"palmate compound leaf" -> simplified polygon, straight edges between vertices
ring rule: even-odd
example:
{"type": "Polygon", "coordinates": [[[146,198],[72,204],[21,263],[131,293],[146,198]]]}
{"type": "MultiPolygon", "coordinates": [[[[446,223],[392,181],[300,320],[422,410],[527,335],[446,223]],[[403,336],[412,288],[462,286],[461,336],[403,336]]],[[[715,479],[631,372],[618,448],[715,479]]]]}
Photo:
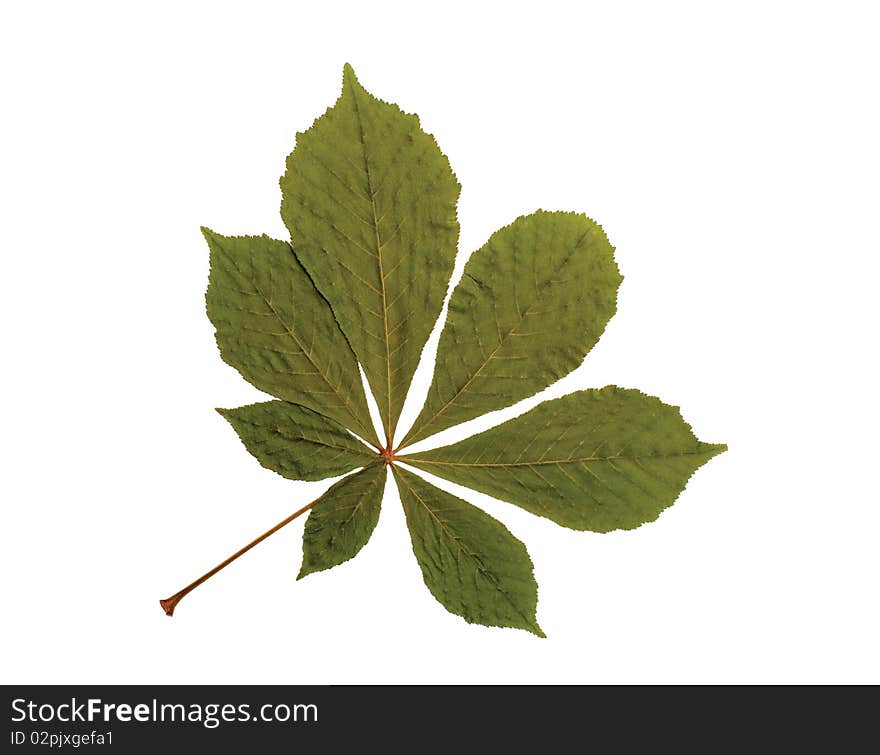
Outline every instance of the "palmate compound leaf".
{"type": "Polygon", "coordinates": [[[207,313],[216,330],[216,340],[224,361],[237,369],[253,385],[271,395],[309,408],[348,427],[366,440],[377,442],[355,358],[336,322],[329,307],[297,260],[288,243],[261,236],[225,237],[203,227],[210,252],[210,274],[206,297],[207,313]]]}
{"type": "Polygon", "coordinates": [[[616,307],[616,292],[621,281],[612,248],[600,226],[582,214],[540,211],[520,218],[493,234],[489,241],[469,258],[460,282],[453,291],[439,343],[433,379],[423,408],[401,445],[411,445],[446,428],[512,404],[543,389],[575,369],[598,340],[616,307]]]}
{"type": "Polygon", "coordinates": [[[417,116],[404,114],[397,106],[376,99],[361,86],[350,66],[345,66],[342,93],[337,102],[305,132],[297,135],[297,146],[287,160],[287,171],[281,179],[283,219],[290,231],[296,254],[330,305],[360,362],[375,397],[388,444],[393,438],[400,412],[424,345],[441,310],[455,258],[459,227],[455,214],[460,187],[433,137],[421,130],[417,116]]]}
{"type": "MultiPolygon", "coordinates": [[[[262,465],[293,479],[319,479],[363,467],[275,526],[217,567],[161,604],[169,615],[181,598],[221,568],[309,509],[300,577],[344,562],[358,553],[375,529],[389,465],[393,468],[415,554],[428,588],[445,608],[471,622],[520,628],[544,636],[535,618],[537,590],[526,548],[498,520],[397,465],[398,461],[513,503],[570,528],[603,531],[634,528],[655,518],[674,501],[695,469],[726,448],[698,441],[676,408],[639,392],[612,387],[582,391],[544,403],[517,418],[453,445],[410,455],[390,447],[404,399],[425,342],[441,307],[453,264],[458,233],[455,209],[459,186],[433,138],[421,131],[417,118],[371,96],[346,65],[341,98],[299,138],[281,182],[283,216],[294,245],[261,237],[226,238],[205,230],[212,255],[207,307],[223,357],[257,387],[283,400],[221,411],[262,465]],[[355,355],[363,368],[377,403],[387,441],[378,453],[362,445],[345,428],[380,447],[369,418],[355,355]]],[[[427,402],[400,447],[533,394],[574,369],[598,339],[614,311],[620,276],[602,228],[581,214],[538,211],[500,230],[470,259],[451,298],[427,402]]]]}
{"type": "Polygon", "coordinates": [[[638,391],[609,386],[602,389],[585,390],[542,403],[527,413],[479,434],[449,446],[401,457],[402,461],[423,470],[514,504],[568,528],[601,532],[633,528],[653,520],[675,500],[694,471],[727,447],[698,441],[677,408],[638,391]]]}

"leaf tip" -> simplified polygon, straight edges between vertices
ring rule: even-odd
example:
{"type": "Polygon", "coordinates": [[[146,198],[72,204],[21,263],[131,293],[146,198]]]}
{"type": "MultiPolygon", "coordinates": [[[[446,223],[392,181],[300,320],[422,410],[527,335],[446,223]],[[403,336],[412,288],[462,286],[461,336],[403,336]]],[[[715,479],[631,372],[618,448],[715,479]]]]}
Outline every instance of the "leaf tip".
{"type": "Polygon", "coordinates": [[[359,85],[359,81],[351,64],[346,62],[343,67],[343,89],[350,85],[359,85]]]}

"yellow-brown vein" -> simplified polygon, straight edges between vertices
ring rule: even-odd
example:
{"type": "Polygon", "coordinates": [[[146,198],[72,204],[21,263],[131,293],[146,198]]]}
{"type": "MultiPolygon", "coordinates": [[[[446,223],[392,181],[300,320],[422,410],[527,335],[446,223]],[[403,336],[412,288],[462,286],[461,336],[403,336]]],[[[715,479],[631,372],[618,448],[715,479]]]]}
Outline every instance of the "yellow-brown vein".
{"type": "Polygon", "coordinates": [[[416,457],[398,456],[402,462],[416,465],[421,464],[468,467],[525,467],[555,465],[593,461],[609,462],[615,460],[664,459],[707,454],[718,450],[714,448],[697,451],[687,451],[665,454],[647,454],[631,456],[616,455],[608,456],[594,456],[532,461],[498,462],[454,462],[442,460],[432,460],[416,457]]]}
{"type": "Polygon", "coordinates": [[[390,446],[394,429],[391,420],[392,415],[390,339],[389,334],[387,297],[382,255],[382,244],[380,236],[379,221],[372,178],[367,151],[364,129],[355,85],[351,85],[352,100],[354,105],[354,110],[358,125],[358,130],[362,151],[367,181],[367,185],[372,212],[380,280],[383,315],[383,327],[386,357],[386,405],[387,409],[385,418],[386,444],[390,446]]]}

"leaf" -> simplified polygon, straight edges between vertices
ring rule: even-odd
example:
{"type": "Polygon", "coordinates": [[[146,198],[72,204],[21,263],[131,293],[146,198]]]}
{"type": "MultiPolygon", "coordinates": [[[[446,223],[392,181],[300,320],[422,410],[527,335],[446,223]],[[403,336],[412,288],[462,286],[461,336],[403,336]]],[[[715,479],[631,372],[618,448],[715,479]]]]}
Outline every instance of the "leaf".
{"type": "Polygon", "coordinates": [[[303,561],[297,580],[311,573],[331,568],[353,558],[367,543],[378,521],[387,473],[385,464],[374,463],[365,469],[338,482],[328,490],[311,510],[303,536],[303,561]]]}
{"type": "Polygon", "coordinates": [[[533,574],[533,565],[524,545],[499,522],[476,507],[438,488],[398,466],[393,468],[414,551],[428,589],[446,609],[471,623],[524,629],[540,636],[545,636],[536,621],[537,587],[533,574]]]}
{"type": "Polygon", "coordinates": [[[232,409],[217,410],[233,427],[250,453],[265,467],[289,479],[300,480],[317,480],[340,475],[375,461],[375,454],[337,423],[309,409],[281,401],[270,401],[232,409]]]}
{"type": "Polygon", "coordinates": [[[160,604],[169,616],[183,597],[221,569],[308,510],[300,577],[348,561],[367,543],[378,520],[389,465],[393,469],[415,554],[427,587],[446,609],[473,623],[520,628],[544,637],[536,619],[537,588],[526,547],[498,521],[465,501],[432,485],[401,464],[471,487],[573,529],[602,532],[634,528],[655,518],[679,496],[692,472],[727,447],[699,441],[676,409],[640,392],[613,387],[581,391],[542,404],[521,416],[453,445],[408,455],[405,448],[442,430],[512,404],[543,389],[579,366],[615,312],[620,277],[612,246],[601,227],[581,213],[538,211],[499,230],[469,260],[449,302],[427,400],[400,445],[393,444],[398,422],[416,366],[443,303],[456,253],[458,184],[435,140],[421,129],[418,118],[370,95],[345,65],[342,92],[335,105],[298,136],[281,181],[283,219],[291,234],[292,244],[263,237],[226,238],[205,230],[212,255],[207,303],[223,358],[257,387],[281,399],[222,412],[260,463],[289,478],[315,480],[364,468],[333,485],[323,496],[301,507],[231,557],[160,604]],[[380,444],[368,413],[360,369],[376,400],[385,438],[380,444]],[[352,433],[377,446],[368,449],[352,433]]]}
{"type": "Polygon", "coordinates": [[[210,251],[210,275],[206,299],[208,316],[216,329],[216,339],[223,359],[259,389],[278,398],[310,408],[350,428],[368,441],[376,439],[356,361],[328,306],[296,259],[289,244],[263,236],[225,237],[203,227],[210,251]]]}
{"type": "Polygon", "coordinates": [[[640,392],[610,386],[600,389],[580,391],[541,404],[525,414],[458,443],[437,449],[401,457],[402,461],[423,470],[506,501],[572,529],[605,532],[617,529],[631,529],[654,519],[675,500],[694,471],[727,447],[698,441],[676,408],[640,392]]]}
{"type": "Polygon", "coordinates": [[[341,98],[308,131],[297,135],[297,146],[287,161],[287,170],[282,179],[282,218],[290,230],[295,252],[330,305],[363,368],[376,400],[389,445],[420,355],[440,311],[454,263],[459,229],[456,217],[456,204],[460,189],[447,160],[432,137],[421,130],[418,118],[372,96],[360,85],[351,67],[345,66],[341,98]]]}
{"type": "Polygon", "coordinates": [[[447,319],[440,338],[434,374],[425,405],[401,445],[410,445],[446,428],[513,404],[543,389],[576,368],[597,341],[616,308],[616,292],[621,281],[612,248],[600,226],[582,214],[540,211],[520,218],[494,234],[485,245],[471,256],[449,302],[447,319]]]}

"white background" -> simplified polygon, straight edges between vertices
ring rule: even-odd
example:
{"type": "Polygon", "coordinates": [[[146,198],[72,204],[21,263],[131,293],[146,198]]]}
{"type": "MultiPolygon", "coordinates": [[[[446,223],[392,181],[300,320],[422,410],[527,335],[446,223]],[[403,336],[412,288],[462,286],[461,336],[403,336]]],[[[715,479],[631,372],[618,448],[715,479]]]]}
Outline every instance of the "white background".
{"type": "MultiPolygon", "coordinates": [[[[363,682],[878,682],[877,324],[880,176],[877,19],[873,3],[474,3],[399,3],[366,3],[116,3],[5,3],[0,14],[0,212],[2,216],[2,657],[2,682],[358,683],[363,682]],[[549,637],[469,625],[437,604],[422,585],[392,484],[374,538],[353,562],[296,583],[302,526],[300,519],[188,597],[169,620],[157,603],[325,488],[328,483],[291,483],[261,468],[213,409],[258,401],[262,396],[220,360],[204,309],[208,254],[198,229],[283,236],[278,179],[296,135],[337,98],[343,62],[351,61],[366,88],[415,112],[440,142],[462,183],[460,266],[494,229],[535,208],[582,210],[604,224],[624,275],[617,315],[581,369],[540,396],[436,438],[451,441],[571,390],[614,383],[643,389],[681,407],[701,439],[731,447],[697,473],[678,502],[655,523],[631,532],[601,535],[568,531],[507,504],[467,493],[528,544],[540,586],[539,619],[549,637]]],[[[419,372],[405,417],[413,419],[431,372],[419,372]]]]}

